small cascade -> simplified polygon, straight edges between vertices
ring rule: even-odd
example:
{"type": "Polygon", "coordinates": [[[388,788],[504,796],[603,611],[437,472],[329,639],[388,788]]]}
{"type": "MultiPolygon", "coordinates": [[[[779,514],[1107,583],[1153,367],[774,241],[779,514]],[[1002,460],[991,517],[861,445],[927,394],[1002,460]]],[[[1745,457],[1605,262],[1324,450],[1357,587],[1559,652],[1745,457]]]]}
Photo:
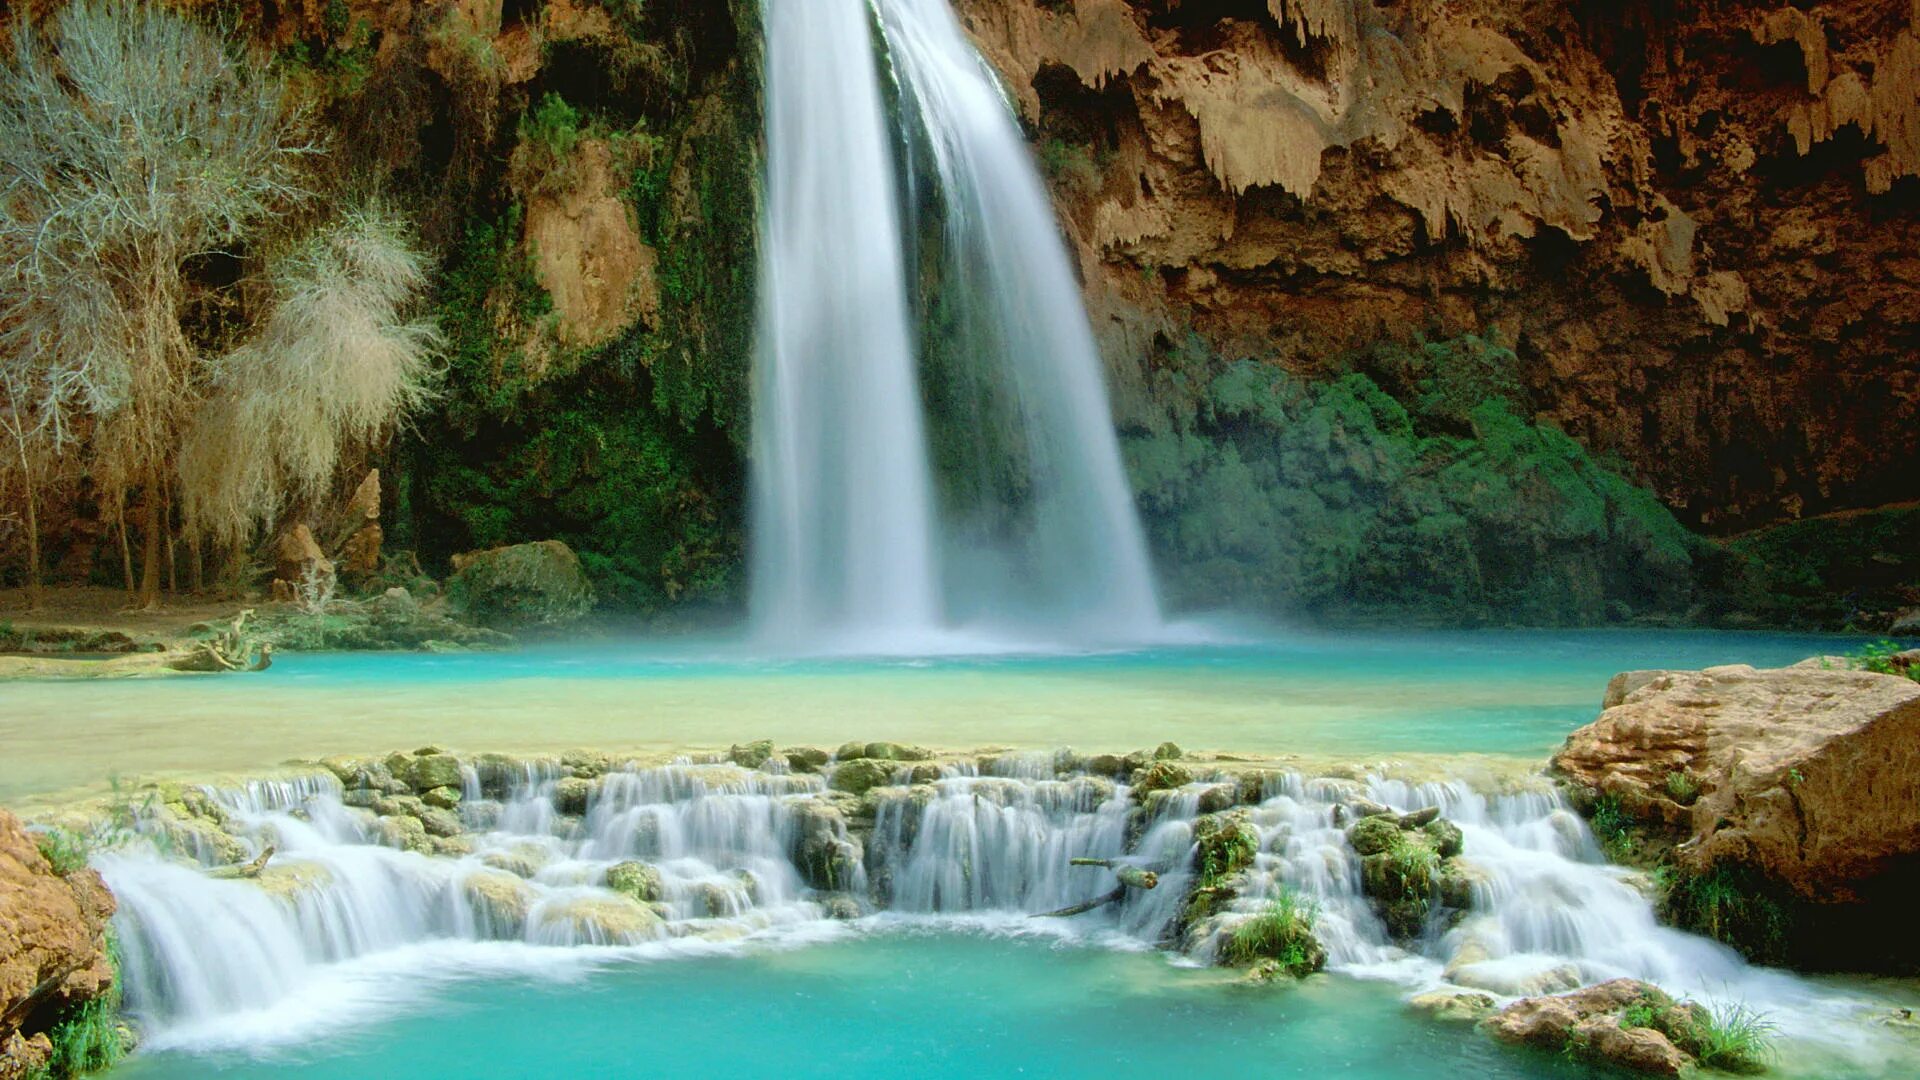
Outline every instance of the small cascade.
{"type": "Polygon", "coordinates": [[[1285,890],[1311,899],[1331,969],[1420,989],[1451,983],[1510,997],[1630,975],[1692,997],[1741,999],[1788,1019],[1832,1017],[1837,1007],[1801,980],[1749,967],[1722,945],[1660,926],[1629,872],[1607,865],[1582,821],[1550,790],[1487,795],[1457,783],[1413,785],[1268,773],[1256,783],[1217,773],[1142,798],[1124,782],[1085,773],[1066,752],[889,765],[890,782],[857,795],[833,789],[834,762],[823,773],[791,772],[777,756],[760,769],[700,761],[579,773],[553,760],[463,763],[458,833],[424,837],[391,827],[389,796],[317,774],[186,793],[202,848],[184,846],[176,810],[135,818],[149,844],[97,855],[96,862],[118,899],[127,1006],[157,1044],[218,1045],[254,1017],[329,993],[351,995],[422,948],[453,970],[507,954],[536,967],[606,956],[824,933],[869,913],[1033,929],[1136,947],[1169,946],[1206,962],[1239,920],[1258,914],[1285,890]],[[1363,798],[1403,812],[1434,806],[1459,827],[1473,879],[1473,908],[1452,921],[1436,916],[1415,940],[1394,942],[1361,889],[1361,863],[1347,842],[1343,809],[1363,798]],[[1200,919],[1183,910],[1198,873],[1196,827],[1209,812],[1243,818],[1259,840],[1224,909],[1200,919]],[[1154,869],[1160,884],[1075,919],[1030,921],[1027,917],[1085,902],[1115,888],[1112,870],[1071,864],[1079,857],[1154,869]],[[234,870],[271,846],[275,853],[254,878],[234,870]]]}

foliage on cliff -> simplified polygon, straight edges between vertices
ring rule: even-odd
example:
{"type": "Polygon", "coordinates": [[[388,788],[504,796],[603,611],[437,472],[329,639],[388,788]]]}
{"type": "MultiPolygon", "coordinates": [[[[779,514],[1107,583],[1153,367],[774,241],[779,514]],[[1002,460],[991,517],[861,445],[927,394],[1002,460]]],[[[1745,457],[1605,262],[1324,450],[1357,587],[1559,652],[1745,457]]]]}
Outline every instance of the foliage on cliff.
{"type": "Polygon", "coordinates": [[[1125,446],[1171,600],[1192,606],[1255,606],[1271,611],[1336,619],[1382,618],[1415,622],[1565,624],[1683,613],[1689,606],[1696,541],[1653,496],[1601,465],[1559,429],[1525,420],[1512,401],[1512,353],[1491,341],[1469,337],[1409,349],[1385,348],[1364,359],[1380,378],[1358,371],[1313,383],[1251,360],[1215,365],[1197,339],[1181,349],[1167,381],[1192,383],[1195,406],[1159,431],[1131,436],[1125,446]]]}
{"type": "Polygon", "coordinates": [[[399,451],[409,479],[400,538],[434,560],[468,549],[551,537],[573,546],[608,607],[656,615],[677,604],[725,604],[738,600],[741,584],[742,476],[752,329],[758,114],[751,5],[712,12],[618,11],[619,26],[548,52],[548,65],[531,81],[518,115],[500,121],[514,136],[501,195],[473,215],[446,266],[439,316],[451,342],[447,401],[399,451]],[[570,244],[597,258],[616,248],[631,251],[616,288],[581,270],[578,259],[545,260],[542,244],[570,244]],[[596,235],[568,234],[594,213],[614,216],[596,235]],[[573,332],[609,307],[611,334],[573,332]]]}

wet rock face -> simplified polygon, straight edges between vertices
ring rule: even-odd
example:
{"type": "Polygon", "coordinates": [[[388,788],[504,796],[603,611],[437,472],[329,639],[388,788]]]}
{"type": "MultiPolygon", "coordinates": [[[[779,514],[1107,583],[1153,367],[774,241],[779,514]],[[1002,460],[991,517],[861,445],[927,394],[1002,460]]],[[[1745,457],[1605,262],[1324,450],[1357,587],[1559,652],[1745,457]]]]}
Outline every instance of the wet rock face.
{"type": "Polygon", "coordinates": [[[1178,5],[1154,0],[958,0],[964,23],[1006,79],[1037,135],[1127,419],[1153,424],[1179,391],[1166,380],[1190,327],[1219,355],[1264,359],[1310,375],[1377,341],[1500,329],[1515,341],[1531,406],[1594,449],[1620,455],[1691,523],[1729,530],[1819,510],[1883,504],[1920,494],[1920,480],[1904,464],[1920,403],[1908,341],[1919,323],[1920,109],[1920,31],[1901,5],[1818,2],[1784,8],[1748,2],[1706,6],[1527,2],[1178,5]]]}
{"type": "Polygon", "coordinates": [[[1879,965],[1913,963],[1910,935],[1890,932],[1920,896],[1920,817],[1920,683],[1896,676],[1838,669],[1833,660],[1771,671],[1735,666],[1690,671],[1625,673],[1615,679],[1600,719],[1570,735],[1552,765],[1596,809],[1625,825],[1680,844],[1674,851],[1682,909],[1695,883],[1708,878],[1752,894],[1738,910],[1677,911],[1683,921],[1756,952],[1763,945],[1745,934],[1764,933],[1796,954],[1770,956],[1829,968],[1879,956],[1879,965]],[[1732,928],[1747,921],[1779,922],[1773,927],[1732,928]]]}
{"type": "Polygon", "coordinates": [[[0,1076],[29,1075],[47,1061],[52,1048],[46,1033],[68,1013],[110,991],[114,974],[104,945],[107,923],[116,906],[97,873],[87,867],[54,866],[41,852],[38,841],[12,813],[0,809],[0,1076]]]}

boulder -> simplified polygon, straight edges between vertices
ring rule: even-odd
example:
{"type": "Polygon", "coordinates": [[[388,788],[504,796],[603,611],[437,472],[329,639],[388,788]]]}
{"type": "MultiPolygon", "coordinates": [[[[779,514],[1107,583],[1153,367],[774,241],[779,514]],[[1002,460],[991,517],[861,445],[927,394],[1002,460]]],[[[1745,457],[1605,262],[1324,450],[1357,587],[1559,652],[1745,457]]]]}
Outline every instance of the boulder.
{"type": "Polygon", "coordinates": [[[1136,800],[1144,802],[1153,792],[1177,789],[1193,781],[1192,773],[1186,768],[1165,759],[1154,761],[1143,770],[1137,771],[1132,778],[1132,794],[1136,800]]]}
{"type": "Polygon", "coordinates": [[[462,891],[483,934],[489,938],[507,940],[524,937],[528,916],[536,898],[534,890],[522,878],[500,870],[489,869],[470,874],[462,884],[462,891]]]}
{"type": "Polygon", "coordinates": [[[1497,1005],[1493,996],[1480,992],[1436,990],[1416,995],[1408,1000],[1408,1005],[1439,1020],[1459,1022],[1476,1022],[1491,1014],[1497,1005]]]}
{"type": "Polygon", "coordinates": [[[772,740],[760,740],[747,744],[734,744],[728,751],[728,760],[747,769],[758,769],[772,757],[774,752],[772,740]]]}
{"type": "Polygon", "coordinates": [[[1650,1075],[1678,1076],[1695,1064],[1693,1056],[1675,1042],[1676,1034],[1684,1038],[1692,1030],[1693,1006],[1677,1003],[1655,987],[1632,979],[1617,979],[1556,996],[1523,998],[1482,1022],[1482,1028],[1501,1041],[1525,1044],[1650,1075]]]}
{"type": "Polygon", "coordinates": [[[335,571],[333,564],[327,557],[306,523],[295,523],[280,534],[273,544],[276,582],[285,583],[286,589],[276,588],[276,593],[300,598],[301,590],[312,588],[330,590],[335,571]]]}
{"type": "Polygon", "coordinates": [[[607,870],[605,882],[608,888],[642,903],[650,904],[662,900],[663,886],[661,874],[657,867],[641,862],[629,860],[616,864],[607,870]]]}
{"type": "Polygon", "coordinates": [[[658,938],[663,931],[661,916],[650,907],[625,896],[613,894],[567,896],[550,902],[534,912],[537,940],[554,944],[630,945],[658,938]]]}
{"type": "Polygon", "coordinates": [[[457,790],[463,785],[459,760],[451,755],[443,753],[432,753],[413,758],[406,780],[415,791],[425,792],[435,788],[451,787],[457,790]]]}
{"type": "Polygon", "coordinates": [[[595,781],[575,776],[563,778],[556,783],[553,799],[556,810],[561,814],[577,816],[586,814],[595,786],[595,781]]]}
{"type": "Polygon", "coordinates": [[[787,761],[790,771],[797,773],[817,773],[829,762],[830,756],[827,752],[819,748],[802,746],[785,748],[781,753],[787,761]]]}
{"type": "Polygon", "coordinates": [[[1767,670],[1735,665],[1696,671],[1632,672],[1615,677],[1599,719],[1573,733],[1553,758],[1553,767],[1587,808],[1607,810],[1607,829],[1633,828],[1672,848],[1674,890],[1668,910],[1676,922],[1717,935],[1759,959],[1825,968],[1913,968],[1920,965],[1920,949],[1903,918],[1920,900],[1920,723],[1920,683],[1902,677],[1839,668],[1830,662],[1767,670]]]}
{"type": "Polygon", "coordinates": [[[445,585],[448,598],[467,620],[492,629],[563,625],[577,621],[591,611],[594,603],[593,589],[576,554],[565,543],[549,540],[456,555],[453,562],[455,572],[445,585]]]}
{"type": "Polygon", "coordinates": [[[24,1076],[46,1064],[51,1047],[44,1033],[59,1020],[112,990],[113,970],[106,947],[107,924],[116,906],[96,871],[64,860],[78,861],[76,848],[57,852],[64,862],[57,866],[41,853],[41,837],[27,831],[17,816],[0,809],[0,1056],[0,1074],[13,1067],[24,1076]]]}
{"type": "Polygon", "coordinates": [[[844,760],[833,767],[829,782],[832,789],[862,796],[874,787],[890,784],[894,768],[885,761],[868,758],[856,758],[852,760],[844,760]]]}

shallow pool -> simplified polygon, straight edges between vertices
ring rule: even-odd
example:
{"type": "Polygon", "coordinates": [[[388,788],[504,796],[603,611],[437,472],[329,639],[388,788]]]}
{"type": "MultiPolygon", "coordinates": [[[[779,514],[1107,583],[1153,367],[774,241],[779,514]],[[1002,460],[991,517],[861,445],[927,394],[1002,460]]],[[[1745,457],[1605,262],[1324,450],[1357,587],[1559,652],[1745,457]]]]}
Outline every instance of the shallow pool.
{"type": "Polygon", "coordinates": [[[1765,666],[1858,647],[1859,639],[1739,633],[1611,631],[1486,631],[1376,634],[1287,634],[1131,652],[868,660],[769,660],[726,642],[605,641],[497,654],[432,655],[358,654],[288,656],[260,675],[105,682],[0,683],[0,800],[101,782],[111,774],[253,770],[287,759],[436,743],[469,750],[532,751],[587,746],[616,749],[704,747],[762,738],[830,746],[848,739],[893,739],[956,749],[984,745],[1124,750],[1173,739],[1186,747],[1268,754],[1349,755],[1487,753],[1544,759],[1568,732],[1594,717],[1607,679],[1619,670],[1742,662],[1765,666]]]}

